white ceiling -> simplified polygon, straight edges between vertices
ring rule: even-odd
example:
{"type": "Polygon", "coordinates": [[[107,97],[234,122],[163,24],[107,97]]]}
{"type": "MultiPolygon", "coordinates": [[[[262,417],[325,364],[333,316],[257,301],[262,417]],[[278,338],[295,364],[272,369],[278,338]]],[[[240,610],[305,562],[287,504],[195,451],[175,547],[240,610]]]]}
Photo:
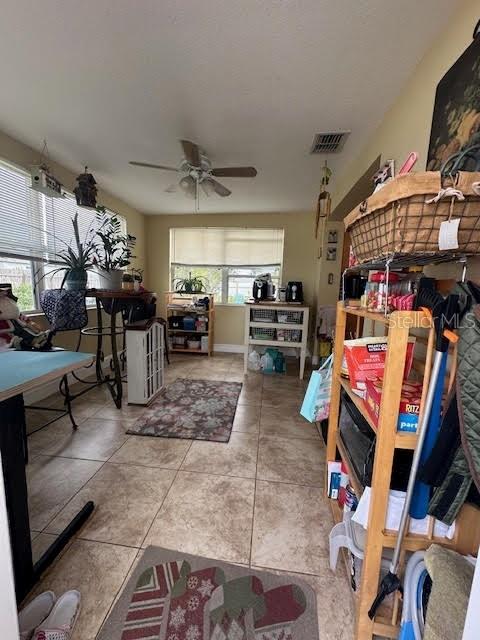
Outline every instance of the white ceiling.
{"type": "Polygon", "coordinates": [[[192,213],[193,203],[181,194],[164,193],[175,174],[128,166],[128,159],[175,165],[182,159],[178,138],[191,138],[205,148],[215,166],[251,164],[258,168],[257,179],[221,179],[234,193],[228,198],[202,197],[202,212],[297,211],[312,209],[317,194],[322,158],[308,153],[315,132],[344,129],[353,130],[341,155],[328,157],[337,172],[354,158],[455,8],[450,0],[182,0],[4,0],[0,20],[0,129],[39,150],[45,137],[52,157],[76,172],[88,163],[101,186],[146,213],[192,213]]]}

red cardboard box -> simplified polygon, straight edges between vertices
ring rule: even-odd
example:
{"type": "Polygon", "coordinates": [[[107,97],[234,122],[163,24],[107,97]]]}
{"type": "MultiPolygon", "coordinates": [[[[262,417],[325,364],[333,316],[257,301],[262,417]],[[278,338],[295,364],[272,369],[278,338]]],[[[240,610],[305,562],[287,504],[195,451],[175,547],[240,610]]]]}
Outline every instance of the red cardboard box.
{"type": "MultiPolygon", "coordinates": [[[[403,383],[399,409],[399,413],[397,425],[397,431],[406,432],[416,432],[418,424],[418,420],[422,391],[422,383],[407,380],[403,383]]],[[[365,403],[367,411],[375,425],[378,426],[383,381],[381,377],[370,377],[366,379],[366,388],[365,403]]]]}
{"type": "MultiPolygon", "coordinates": [[[[344,341],[344,365],[342,368],[342,374],[348,374],[351,384],[353,390],[364,399],[365,397],[365,382],[368,377],[383,377],[387,347],[387,337],[369,337],[344,341]]],[[[405,367],[404,372],[404,379],[408,378],[412,366],[415,341],[415,337],[410,337],[408,341],[405,367]]]]}

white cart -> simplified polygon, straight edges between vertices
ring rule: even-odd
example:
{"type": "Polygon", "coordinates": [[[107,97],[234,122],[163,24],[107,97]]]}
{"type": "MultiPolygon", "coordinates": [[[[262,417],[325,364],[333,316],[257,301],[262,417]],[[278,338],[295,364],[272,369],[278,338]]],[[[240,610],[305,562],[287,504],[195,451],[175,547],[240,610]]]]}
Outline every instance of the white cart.
{"type": "Polygon", "coordinates": [[[128,375],[128,404],[145,405],[149,404],[161,390],[164,384],[164,327],[157,317],[148,320],[132,323],[126,326],[126,340],[128,375]]]}
{"type": "Polygon", "coordinates": [[[245,339],[244,370],[247,374],[248,366],[248,358],[251,345],[282,348],[291,348],[300,350],[300,359],[299,378],[303,379],[307,346],[309,323],[309,307],[285,303],[264,302],[250,303],[245,303],[245,339]]]}

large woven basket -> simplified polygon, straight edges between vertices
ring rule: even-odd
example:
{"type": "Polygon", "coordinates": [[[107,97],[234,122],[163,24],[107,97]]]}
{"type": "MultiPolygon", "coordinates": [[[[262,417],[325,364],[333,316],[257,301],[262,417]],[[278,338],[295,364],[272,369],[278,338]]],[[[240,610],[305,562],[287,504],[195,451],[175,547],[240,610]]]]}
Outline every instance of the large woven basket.
{"type": "Polygon", "coordinates": [[[385,185],[381,190],[364,201],[345,218],[345,228],[350,234],[353,249],[356,257],[360,263],[373,261],[391,256],[414,255],[421,256],[439,254],[439,231],[441,223],[446,220],[460,218],[458,237],[458,249],[450,250],[457,254],[471,255],[480,254],[480,172],[459,172],[454,180],[450,178],[442,179],[440,172],[424,172],[422,173],[401,175],[385,185]],[[442,189],[447,189],[447,193],[437,201],[427,205],[427,201],[437,196],[442,189]],[[463,201],[448,191],[449,186],[464,195],[463,201]]]}

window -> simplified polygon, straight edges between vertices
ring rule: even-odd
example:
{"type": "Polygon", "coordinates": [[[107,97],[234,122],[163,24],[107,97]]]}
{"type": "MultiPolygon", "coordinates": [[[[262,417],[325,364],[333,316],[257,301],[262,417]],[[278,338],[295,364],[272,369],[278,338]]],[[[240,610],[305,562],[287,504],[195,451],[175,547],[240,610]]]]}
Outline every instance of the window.
{"type": "MultiPolygon", "coordinates": [[[[38,294],[40,290],[48,288],[57,288],[61,286],[64,274],[60,273],[54,274],[55,266],[54,261],[56,252],[73,242],[72,218],[78,212],[80,237],[84,238],[89,233],[93,233],[96,227],[96,211],[78,207],[73,194],[67,193],[65,198],[50,198],[30,188],[31,180],[29,173],[6,162],[0,162],[0,283],[11,283],[15,294],[19,299],[18,303],[21,311],[32,311],[39,308],[38,294]]],[[[99,282],[96,273],[89,273],[88,286],[93,287],[99,282]]]]}
{"type": "Polygon", "coordinates": [[[241,304],[252,295],[253,280],[260,274],[270,273],[276,287],[280,285],[283,253],[283,230],[275,229],[202,228],[179,228],[170,230],[170,263],[171,285],[174,289],[176,279],[193,276],[202,278],[209,293],[213,293],[217,303],[241,304]]]}

